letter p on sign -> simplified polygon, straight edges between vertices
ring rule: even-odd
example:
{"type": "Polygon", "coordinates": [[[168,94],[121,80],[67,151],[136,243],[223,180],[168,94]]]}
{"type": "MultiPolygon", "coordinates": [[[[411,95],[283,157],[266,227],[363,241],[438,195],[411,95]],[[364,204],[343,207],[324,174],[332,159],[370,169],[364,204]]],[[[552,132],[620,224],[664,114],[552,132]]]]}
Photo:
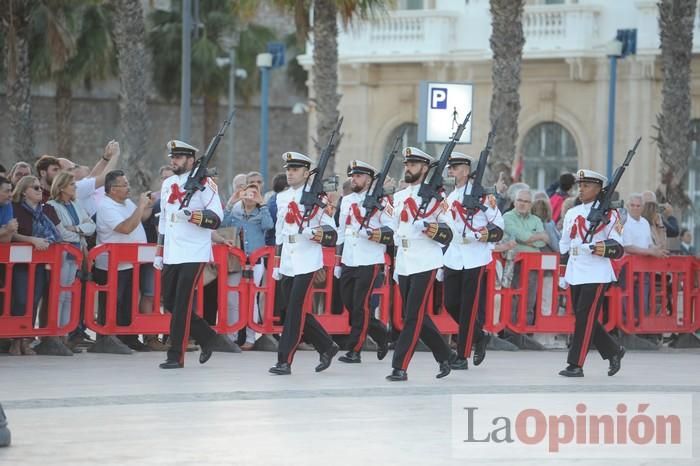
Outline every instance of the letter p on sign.
{"type": "Polygon", "coordinates": [[[447,109],[447,88],[432,88],[431,91],[431,104],[430,102],[431,109],[447,109]]]}

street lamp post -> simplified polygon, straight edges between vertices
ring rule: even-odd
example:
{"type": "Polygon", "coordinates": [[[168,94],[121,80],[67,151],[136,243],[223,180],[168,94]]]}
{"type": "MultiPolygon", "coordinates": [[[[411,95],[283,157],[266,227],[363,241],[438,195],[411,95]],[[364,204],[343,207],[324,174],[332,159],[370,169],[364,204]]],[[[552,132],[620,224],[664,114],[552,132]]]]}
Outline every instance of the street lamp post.
{"type": "MultiPolygon", "coordinates": [[[[234,31],[233,33],[221,39],[221,44],[224,49],[228,50],[229,55],[228,59],[217,59],[218,66],[229,66],[228,101],[228,114],[231,115],[235,107],[235,82],[237,73],[236,66],[236,48],[238,45],[240,36],[238,31],[234,31]]],[[[229,186],[234,176],[235,146],[235,113],[227,132],[228,154],[228,163],[225,164],[225,178],[229,186]]]]}
{"type": "Polygon", "coordinates": [[[272,65],[273,56],[269,53],[262,53],[257,55],[256,63],[261,72],[261,97],[260,124],[261,128],[260,153],[260,172],[263,179],[263,183],[267,184],[268,172],[268,122],[269,118],[268,114],[269,110],[269,75],[272,65]]]}

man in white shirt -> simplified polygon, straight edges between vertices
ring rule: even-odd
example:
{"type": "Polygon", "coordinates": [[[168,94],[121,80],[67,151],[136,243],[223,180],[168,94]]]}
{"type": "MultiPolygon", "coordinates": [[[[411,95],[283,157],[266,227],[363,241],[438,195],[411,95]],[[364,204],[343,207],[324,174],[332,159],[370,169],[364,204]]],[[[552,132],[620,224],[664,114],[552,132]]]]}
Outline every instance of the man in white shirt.
{"type": "Polygon", "coordinates": [[[436,377],[443,378],[450,373],[450,359],[453,359],[452,353],[428,313],[427,299],[432,290],[438,270],[443,266],[443,255],[442,248],[448,244],[452,238],[452,230],[446,222],[448,208],[445,201],[431,200],[425,212],[419,212],[422,200],[418,194],[421,184],[425,178],[434,159],[423,151],[413,147],[408,147],[403,150],[404,160],[404,180],[408,186],[395,194],[393,220],[394,241],[397,252],[395,266],[403,306],[404,326],[396,343],[392,362],[393,372],[385,378],[390,381],[407,381],[407,369],[420,337],[431,350],[434,357],[439,364],[439,372],[436,377]]]}
{"type": "Polygon", "coordinates": [[[606,331],[598,320],[605,293],[611,282],[617,280],[610,260],[620,258],[624,253],[621,236],[622,227],[617,211],[611,210],[608,224],[601,224],[593,234],[589,242],[584,242],[591,227],[587,217],[607,178],[595,171],[582,169],[576,173],[581,204],[570,209],[565,215],[560,243],[560,254],[569,254],[565,277],[566,282],[571,285],[572,308],[574,309],[575,325],[573,338],[567,360],[568,366],[558,374],[568,377],[583,377],[583,366],[591,341],[603,358],[609,361],[608,375],[613,376],[619,371],[625,351],[606,331]]]}
{"type": "Polygon", "coordinates": [[[342,198],[339,216],[339,227],[337,253],[341,255],[340,260],[342,266],[336,265],[334,274],[340,279],[340,293],[343,304],[350,314],[351,331],[347,341],[349,351],[338,360],[347,363],[361,363],[360,353],[368,333],[378,345],[377,358],[382,361],[388,351],[388,339],[387,330],[383,323],[374,317],[370,304],[370,299],[375,282],[385,263],[386,245],[392,242],[393,238],[391,215],[391,207],[372,212],[367,224],[362,224],[367,213],[363,205],[372,181],[377,174],[377,170],[365,162],[353,160],[348,168],[348,174],[351,178],[351,192],[342,198]]]}
{"type": "Polygon", "coordinates": [[[185,185],[195,164],[196,148],[182,141],[172,140],[167,143],[173,175],[164,181],[161,188],[160,202],[161,210],[158,227],[159,237],[154,267],[161,270],[162,303],[165,310],[171,313],[170,334],[170,345],[166,361],[158,366],[163,369],[175,369],[184,367],[184,357],[188,336],[192,335],[201,348],[199,361],[202,365],[209,360],[216,344],[217,334],[206,322],[193,311],[195,288],[205,264],[212,260],[212,230],[217,229],[224,215],[216,184],[208,177],[202,181],[202,190],[195,190],[187,207],[181,207],[186,196],[185,185]]]}
{"type": "MultiPolygon", "coordinates": [[[[139,195],[138,206],[128,198],[130,193],[130,186],[123,170],[113,170],[105,175],[106,196],[101,204],[99,213],[96,217],[96,224],[97,244],[110,243],[147,243],[146,234],[141,222],[150,216],[151,201],[146,193],[139,195]]],[[[118,263],[117,296],[117,324],[127,326],[131,323],[132,307],[133,263],[118,263]]],[[[116,261],[118,257],[110,256],[106,253],[96,257],[94,275],[96,283],[107,283],[108,279],[107,273],[109,261],[116,261]]],[[[119,338],[131,348],[140,351],[147,351],[148,347],[139,342],[136,335],[130,335],[119,338]]],[[[104,312],[104,296],[100,294],[101,311],[104,312]]]]}
{"type": "Polygon", "coordinates": [[[484,210],[478,209],[474,212],[467,211],[462,204],[465,192],[471,193],[472,183],[469,179],[473,158],[458,152],[452,152],[448,162],[448,174],[456,178],[456,188],[446,199],[450,210],[448,216],[453,227],[454,236],[444,255],[444,301],[445,307],[459,325],[457,352],[457,359],[451,362],[451,369],[464,370],[468,368],[468,358],[471,354],[472,342],[477,343],[473,363],[478,366],[484,359],[489,336],[483,332],[486,294],[486,267],[492,260],[493,245],[503,237],[504,221],[493,195],[489,195],[481,200],[484,210]]]}
{"type": "Polygon", "coordinates": [[[315,207],[305,220],[305,208],[301,201],[305,183],[309,177],[312,160],[305,155],[295,152],[285,152],[283,158],[289,188],[277,195],[276,249],[275,266],[273,270],[273,278],[280,281],[279,289],[282,294],[286,309],[283,313],[284,328],[279,341],[278,362],[268,372],[277,375],[290,375],[294,356],[302,337],[313,345],[320,354],[320,362],[315,369],[317,373],[328,368],[339,349],[325,330],[312,314],[303,308],[304,301],[315,272],[323,267],[322,246],[335,246],[337,237],[333,218],[322,209],[315,207]]]}

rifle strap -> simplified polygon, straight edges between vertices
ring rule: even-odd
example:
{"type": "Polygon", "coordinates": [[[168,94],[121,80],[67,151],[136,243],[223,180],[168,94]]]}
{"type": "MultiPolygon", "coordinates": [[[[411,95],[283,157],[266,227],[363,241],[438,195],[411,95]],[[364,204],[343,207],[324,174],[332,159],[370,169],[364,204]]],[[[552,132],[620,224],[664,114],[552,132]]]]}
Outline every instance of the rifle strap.
{"type": "Polygon", "coordinates": [[[420,215],[418,206],[415,199],[412,197],[408,197],[404,202],[404,206],[401,215],[401,222],[409,222],[409,213],[414,219],[419,218],[425,218],[429,217],[435,213],[442,205],[442,203],[436,201],[433,207],[424,214],[420,215]]]}
{"type": "MultiPolygon", "coordinates": [[[[576,218],[574,227],[577,231],[581,239],[583,241],[590,229],[586,227],[586,218],[580,215],[576,218]]],[[[613,210],[610,210],[607,215],[607,221],[601,223],[598,227],[593,233],[592,237],[597,234],[604,230],[604,229],[610,221],[612,216],[613,210]]],[[[576,235],[572,228],[572,238],[576,235]]]]}
{"type": "MultiPolygon", "coordinates": [[[[285,217],[286,223],[291,224],[295,223],[300,227],[302,223],[303,217],[298,205],[294,200],[289,203],[288,210],[285,217]]],[[[318,206],[314,206],[310,215],[309,220],[313,218],[317,214],[318,210],[318,206]]]]}

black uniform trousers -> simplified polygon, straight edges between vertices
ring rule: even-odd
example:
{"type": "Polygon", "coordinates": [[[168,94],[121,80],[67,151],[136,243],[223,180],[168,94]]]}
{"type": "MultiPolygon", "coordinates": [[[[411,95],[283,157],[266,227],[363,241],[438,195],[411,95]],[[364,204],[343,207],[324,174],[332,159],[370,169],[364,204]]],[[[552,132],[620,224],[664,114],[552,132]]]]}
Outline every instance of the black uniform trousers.
{"type": "Polygon", "coordinates": [[[575,326],[573,338],[567,360],[568,364],[576,366],[583,367],[589,347],[592,340],[603,359],[608,359],[619,352],[619,345],[606,331],[597,319],[599,315],[604,299],[604,295],[610,283],[590,283],[592,284],[571,285],[571,295],[575,318],[575,326]]]}
{"type": "Polygon", "coordinates": [[[473,342],[477,342],[484,337],[483,327],[485,318],[486,286],[486,266],[469,269],[456,270],[446,267],[444,269],[444,303],[447,310],[452,317],[459,325],[457,352],[459,357],[465,359],[470,356],[473,342]]]}
{"type": "Polygon", "coordinates": [[[361,266],[343,266],[340,282],[340,292],[343,304],[350,314],[351,330],[347,341],[348,350],[359,353],[366,339],[368,333],[377,344],[384,345],[387,339],[387,330],[382,322],[374,317],[370,304],[370,298],[374,289],[374,282],[384,264],[374,264],[361,266]]]}
{"type": "Polygon", "coordinates": [[[399,288],[403,304],[403,313],[404,325],[396,344],[392,364],[393,369],[406,370],[414,353],[419,337],[430,348],[436,361],[441,362],[448,361],[451,353],[449,347],[443,339],[435,324],[427,313],[428,307],[428,298],[434,285],[436,270],[429,270],[406,276],[399,275],[399,288]]]}
{"type": "Polygon", "coordinates": [[[187,336],[191,335],[200,346],[205,346],[216,336],[216,332],[200,317],[193,311],[194,305],[195,287],[205,264],[201,263],[166,264],[161,272],[162,303],[165,310],[171,313],[170,335],[169,340],[171,346],[167,353],[167,360],[178,361],[184,365],[184,352],[187,336]]]}
{"type": "Polygon", "coordinates": [[[334,344],[331,338],[312,313],[304,311],[303,305],[309,289],[314,272],[292,276],[282,276],[279,282],[283,300],[286,305],[286,309],[284,313],[284,327],[279,341],[278,354],[278,362],[291,364],[298,346],[302,338],[312,344],[319,353],[323,353],[329,350],[334,344]]]}

